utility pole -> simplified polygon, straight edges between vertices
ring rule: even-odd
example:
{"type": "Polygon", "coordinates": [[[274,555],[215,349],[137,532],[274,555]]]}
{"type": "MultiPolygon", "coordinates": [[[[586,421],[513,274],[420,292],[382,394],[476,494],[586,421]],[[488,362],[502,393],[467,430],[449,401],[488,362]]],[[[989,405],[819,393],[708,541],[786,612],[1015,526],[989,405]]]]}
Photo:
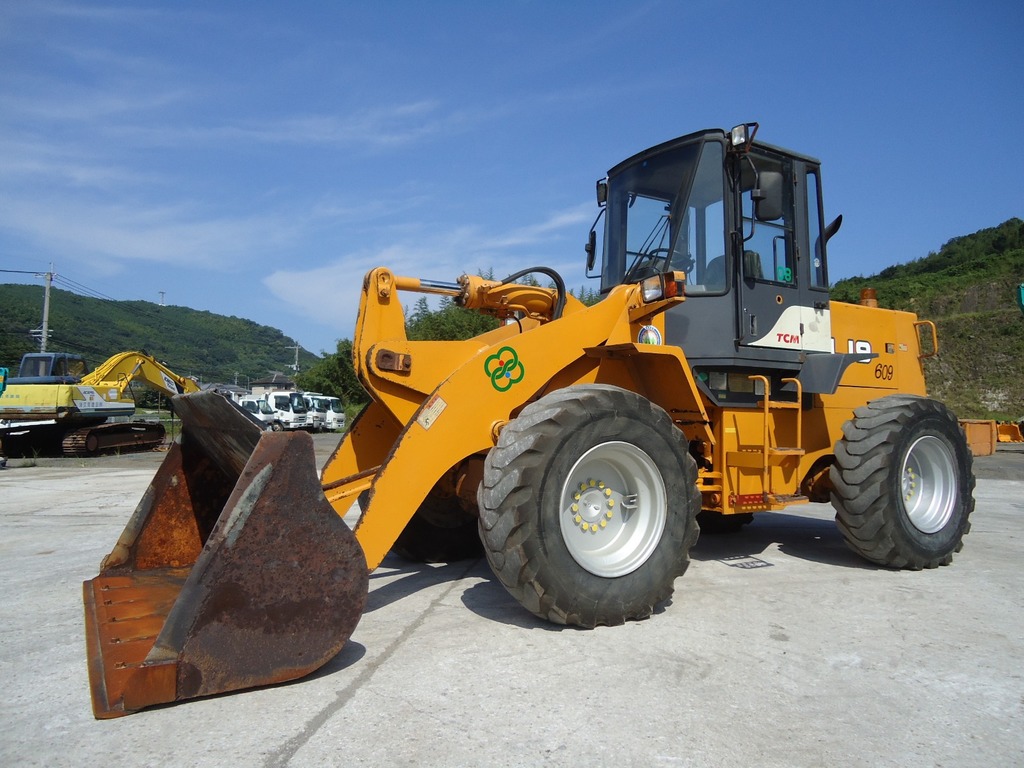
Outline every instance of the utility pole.
{"type": "Polygon", "coordinates": [[[298,359],[298,353],[301,346],[296,343],[292,345],[286,345],[286,348],[295,350],[294,365],[290,366],[296,374],[299,370],[298,359]]]}
{"type": "Polygon", "coordinates": [[[45,352],[49,333],[48,321],[50,301],[50,293],[52,284],[53,272],[52,262],[51,269],[45,275],[44,308],[41,332],[40,352],[45,352]]]}
{"type": "Polygon", "coordinates": [[[42,323],[41,328],[31,333],[34,335],[39,334],[40,344],[40,352],[45,352],[46,350],[49,333],[49,321],[48,321],[50,301],[50,292],[54,275],[52,262],[50,265],[50,271],[42,274],[37,273],[36,276],[45,278],[44,302],[42,323]]]}

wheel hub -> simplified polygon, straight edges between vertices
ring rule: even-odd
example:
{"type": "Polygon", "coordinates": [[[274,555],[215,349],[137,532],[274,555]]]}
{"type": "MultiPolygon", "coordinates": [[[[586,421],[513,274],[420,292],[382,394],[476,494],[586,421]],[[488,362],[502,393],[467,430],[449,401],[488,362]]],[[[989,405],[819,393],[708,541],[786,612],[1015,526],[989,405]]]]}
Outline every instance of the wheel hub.
{"type": "Polygon", "coordinates": [[[570,510],[573,514],[573,522],[580,527],[582,532],[596,533],[606,528],[615,515],[616,506],[621,506],[623,495],[611,489],[604,481],[591,478],[580,484],[579,489],[573,495],[573,502],[570,506],[570,510]]]}
{"type": "Polygon", "coordinates": [[[656,548],[661,538],[667,520],[667,495],[660,471],[648,454],[631,443],[614,441],[598,445],[585,452],[575,463],[562,488],[559,520],[563,540],[572,557],[586,570],[598,576],[612,578],[628,574],[641,566],[656,548]]]}
{"type": "Polygon", "coordinates": [[[957,497],[957,478],[952,454],[944,442],[933,436],[927,435],[919,438],[909,449],[904,460],[900,480],[903,506],[910,521],[921,533],[932,534],[942,529],[952,517],[957,497]]]}

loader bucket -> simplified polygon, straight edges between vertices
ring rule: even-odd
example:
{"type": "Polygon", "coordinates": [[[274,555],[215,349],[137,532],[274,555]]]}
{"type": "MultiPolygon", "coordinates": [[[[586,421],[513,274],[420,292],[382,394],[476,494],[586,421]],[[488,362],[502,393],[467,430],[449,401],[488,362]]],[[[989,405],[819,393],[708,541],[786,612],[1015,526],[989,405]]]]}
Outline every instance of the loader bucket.
{"type": "Polygon", "coordinates": [[[352,633],[364,609],[369,576],[363,552],[350,529],[328,504],[321,489],[311,438],[307,433],[263,432],[257,423],[219,394],[206,392],[174,397],[174,406],[182,421],[181,441],[174,443],[112,552],[102,562],[99,575],[83,584],[89,670],[94,716],[111,719],[149,706],[291,680],[311,673],[336,655],[352,633]]]}

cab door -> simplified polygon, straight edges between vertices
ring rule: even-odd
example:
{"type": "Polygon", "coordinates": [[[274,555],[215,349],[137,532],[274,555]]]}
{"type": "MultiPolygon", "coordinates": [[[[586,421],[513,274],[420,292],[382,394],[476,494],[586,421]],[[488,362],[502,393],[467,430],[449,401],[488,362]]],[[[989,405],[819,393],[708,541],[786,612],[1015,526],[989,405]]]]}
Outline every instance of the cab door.
{"type": "MultiPolygon", "coordinates": [[[[795,351],[831,351],[831,335],[827,304],[827,283],[824,284],[824,298],[812,291],[812,246],[809,226],[812,216],[820,233],[820,198],[815,167],[813,213],[809,216],[807,180],[809,165],[805,160],[755,147],[743,161],[739,178],[739,201],[736,207],[739,222],[733,242],[734,260],[740,299],[738,318],[740,344],[749,347],[795,351]]],[[[820,243],[819,276],[824,274],[824,246],[820,243]]]]}

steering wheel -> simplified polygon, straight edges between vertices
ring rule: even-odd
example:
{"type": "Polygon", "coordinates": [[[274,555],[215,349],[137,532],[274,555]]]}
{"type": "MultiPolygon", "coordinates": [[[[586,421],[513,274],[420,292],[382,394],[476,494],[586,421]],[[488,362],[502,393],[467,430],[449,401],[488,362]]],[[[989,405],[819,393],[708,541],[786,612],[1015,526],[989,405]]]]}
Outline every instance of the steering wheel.
{"type": "Polygon", "coordinates": [[[637,254],[637,259],[633,266],[629,269],[624,277],[624,282],[634,282],[648,278],[665,271],[668,267],[670,256],[669,248],[660,247],[647,252],[637,254]]]}

